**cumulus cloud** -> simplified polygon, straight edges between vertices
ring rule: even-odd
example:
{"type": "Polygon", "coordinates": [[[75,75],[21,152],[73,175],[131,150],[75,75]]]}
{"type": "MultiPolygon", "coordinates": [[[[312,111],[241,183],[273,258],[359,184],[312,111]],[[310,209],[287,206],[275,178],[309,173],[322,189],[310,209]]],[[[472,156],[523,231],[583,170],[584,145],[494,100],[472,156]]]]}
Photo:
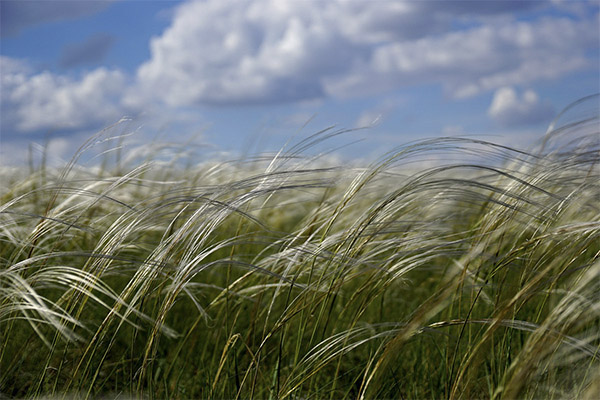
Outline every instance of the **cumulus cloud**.
{"type": "Polygon", "coordinates": [[[126,78],[122,72],[101,67],[89,72],[77,79],[67,76],[54,74],[48,71],[34,73],[24,61],[2,56],[0,60],[1,76],[0,86],[2,94],[2,131],[33,132],[39,130],[65,130],[89,128],[95,124],[101,126],[113,122],[121,117],[124,110],[120,105],[120,99],[124,89],[126,78]]]}
{"type": "Polygon", "coordinates": [[[59,0],[48,1],[38,0],[2,0],[0,3],[0,30],[1,36],[10,36],[18,34],[25,28],[43,23],[69,19],[73,19],[96,13],[103,10],[112,3],[112,0],[102,0],[98,1],[94,0],[79,1],[59,0]]]}
{"type": "Polygon", "coordinates": [[[152,59],[138,69],[139,86],[136,91],[143,99],[149,93],[160,93],[169,105],[185,105],[197,103],[239,103],[301,100],[324,96],[318,77],[327,69],[328,62],[335,68],[334,58],[344,57],[342,50],[329,53],[333,48],[335,41],[330,31],[323,26],[312,22],[319,19],[319,11],[308,2],[274,2],[268,5],[261,2],[223,2],[210,1],[185,3],[176,13],[172,26],[160,37],[153,39],[151,43],[152,59]]]}
{"type": "Polygon", "coordinates": [[[494,94],[492,102],[488,110],[488,115],[503,126],[510,127],[520,126],[549,121],[555,113],[553,107],[547,103],[541,102],[537,94],[531,90],[527,90],[520,96],[513,87],[504,87],[497,90],[494,94]]]}
{"type": "Polygon", "coordinates": [[[234,2],[209,0],[185,3],[176,10],[172,24],[162,35],[151,41],[151,58],[139,68],[137,75],[138,86],[130,94],[127,101],[135,105],[157,92],[166,103],[174,106],[195,104],[270,103],[305,100],[329,96],[344,97],[376,94],[420,83],[439,83],[451,97],[465,97],[506,86],[527,83],[540,79],[551,79],[587,66],[586,51],[598,45],[598,18],[584,19],[551,18],[517,22],[506,13],[544,6],[546,2],[469,2],[469,8],[463,2],[362,2],[332,1],[316,4],[312,2],[282,2],[275,0],[258,0],[251,2],[234,2]],[[462,30],[454,27],[461,20],[467,24],[462,30]],[[490,15],[505,15],[504,19],[490,19],[490,15]]]}
{"type": "Polygon", "coordinates": [[[536,22],[504,22],[423,38],[415,41],[385,44],[374,48],[368,61],[349,72],[328,81],[328,91],[340,95],[356,95],[366,91],[383,90],[388,87],[434,82],[441,84],[450,96],[459,98],[468,97],[504,86],[528,83],[541,79],[553,79],[589,65],[584,52],[598,40],[595,33],[598,29],[597,21],[593,20],[582,22],[565,19],[544,19],[536,22]]]}
{"type": "MultiPolygon", "coordinates": [[[[318,101],[328,97],[344,97],[378,95],[412,85],[439,84],[451,98],[461,98],[496,90],[518,86],[529,86],[539,79],[555,79],[590,65],[589,54],[598,48],[598,16],[590,14],[560,18],[553,16],[516,21],[514,13],[548,6],[546,1],[500,2],[406,1],[355,1],[333,0],[325,2],[264,0],[244,1],[205,0],[185,2],[175,9],[171,26],[150,41],[151,58],[138,67],[135,78],[131,81],[120,71],[101,67],[77,76],[34,71],[24,61],[1,57],[2,128],[20,132],[59,129],[80,129],[109,123],[132,110],[165,110],[165,104],[174,108],[206,104],[220,105],[318,101]]],[[[3,35],[39,23],[91,14],[107,6],[107,2],[56,2],[46,3],[1,1],[3,35]]],[[[59,63],[66,68],[101,61],[113,42],[110,36],[95,36],[65,49],[59,63]]],[[[532,109],[518,121],[519,112],[498,111],[499,106],[490,108],[490,116],[503,124],[514,124],[540,117],[543,104],[537,99],[533,104],[515,94],[516,102],[532,109]]],[[[390,111],[383,105],[358,117],[356,124],[366,125],[390,111]]]]}
{"type": "Polygon", "coordinates": [[[99,33],[91,36],[81,42],[75,43],[68,45],[64,48],[59,61],[59,65],[64,68],[70,68],[82,65],[98,64],[102,62],[113,45],[115,41],[114,37],[105,33],[99,33]]]}

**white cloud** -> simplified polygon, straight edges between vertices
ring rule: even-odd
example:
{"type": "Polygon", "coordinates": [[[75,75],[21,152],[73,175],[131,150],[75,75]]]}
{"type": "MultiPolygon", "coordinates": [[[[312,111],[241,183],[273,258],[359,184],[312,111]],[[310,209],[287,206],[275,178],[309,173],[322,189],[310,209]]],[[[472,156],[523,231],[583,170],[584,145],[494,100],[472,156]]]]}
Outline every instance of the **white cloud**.
{"type": "Polygon", "coordinates": [[[587,66],[586,51],[598,45],[598,18],[584,20],[556,18],[517,22],[507,15],[520,9],[545,6],[545,2],[469,2],[468,9],[462,2],[372,2],[330,1],[317,4],[309,1],[282,2],[275,0],[258,0],[251,2],[209,1],[186,2],[177,9],[171,26],[162,35],[151,39],[151,59],[138,68],[137,83],[127,97],[128,104],[141,104],[152,96],[174,106],[200,104],[265,103],[305,100],[330,96],[343,97],[376,94],[408,85],[438,83],[453,97],[466,97],[505,86],[529,83],[541,79],[553,79],[587,66]],[[452,23],[465,22],[466,28],[457,30],[452,23]],[[494,14],[504,18],[493,19],[494,14]]]}
{"type": "MultiPolygon", "coordinates": [[[[248,104],[289,102],[308,103],[326,98],[377,95],[411,85],[440,84],[451,97],[465,97],[516,85],[528,86],[540,79],[554,79],[590,65],[585,53],[598,48],[598,16],[553,17],[516,22],[513,14],[519,10],[545,6],[546,2],[451,2],[379,1],[375,2],[332,0],[328,2],[260,0],[244,2],[217,0],[183,2],[174,12],[171,26],[150,42],[151,58],[139,67],[133,83],[119,70],[100,68],[76,76],[34,71],[24,61],[1,56],[2,132],[33,132],[57,130],[77,130],[102,127],[135,110],[146,110],[170,116],[176,107],[203,104],[248,104]]],[[[68,11],[63,7],[44,16],[28,6],[31,16],[23,19],[19,26],[87,14],[103,9],[97,4],[68,11]]],[[[356,120],[358,125],[369,124],[389,111],[390,106],[367,111],[356,120]]],[[[499,112],[493,118],[505,124],[516,123],[518,112],[512,112],[512,119],[499,112]]]]}
{"type": "Polygon", "coordinates": [[[27,77],[30,72],[30,68],[24,61],[3,56],[0,56],[0,111],[2,118],[0,118],[0,132],[5,134],[11,130],[15,125],[18,119],[16,114],[18,110],[18,105],[13,102],[10,95],[21,85],[27,81],[27,77]]]}
{"type": "Polygon", "coordinates": [[[597,45],[597,20],[579,22],[567,19],[546,19],[536,22],[505,22],[423,38],[414,41],[384,44],[374,48],[368,63],[361,63],[354,71],[327,80],[328,92],[340,95],[351,95],[382,90],[391,87],[436,82],[440,83],[449,95],[460,98],[472,96],[484,91],[493,90],[503,86],[530,83],[540,79],[552,79],[587,66],[585,50],[597,45]]]}
{"type": "Polygon", "coordinates": [[[332,32],[324,26],[319,15],[321,11],[306,2],[237,2],[233,3],[209,1],[185,3],[176,13],[172,26],[160,37],[153,39],[151,43],[152,59],[139,68],[138,77],[140,84],[128,99],[135,103],[153,93],[159,93],[167,103],[175,106],[199,103],[236,103],[281,100],[299,100],[323,96],[319,78],[330,63],[333,68],[337,63],[330,61],[337,56],[333,50],[335,42],[331,36],[332,32]]]}
{"type": "Polygon", "coordinates": [[[516,126],[532,124],[540,122],[548,122],[554,114],[553,107],[546,103],[541,102],[537,94],[531,90],[526,90],[521,96],[511,87],[504,87],[497,90],[494,95],[492,102],[488,110],[488,115],[503,126],[516,126]]]}
{"type": "Polygon", "coordinates": [[[40,130],[65,130],[89,128],[93,125],[104,126],[114,122],[123,116],[124,109],[120,104],[120,98],[125,88],[126,78],[121,71],[98,68],[87,73],[78,79],[45,71],[40,73],[33,73],[24,61],[1,56],[0,63],[2,70],[0,85],[2,93],[2,131],[32,132],[40,130]]]}

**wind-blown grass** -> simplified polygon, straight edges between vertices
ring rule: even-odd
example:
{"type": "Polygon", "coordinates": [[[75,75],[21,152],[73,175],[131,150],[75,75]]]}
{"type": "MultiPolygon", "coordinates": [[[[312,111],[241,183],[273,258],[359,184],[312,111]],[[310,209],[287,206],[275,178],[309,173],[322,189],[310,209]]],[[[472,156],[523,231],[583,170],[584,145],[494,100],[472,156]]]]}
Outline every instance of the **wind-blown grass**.
{"type": "Polygon", "coordinates": [[[76,160],[60,170],[41,167],[19,177],[5,174],[0,207],[0,393],[15,397],[58,396],[141,396],[155,398],[594,398],[600,397],[600,210],[598,115],[571,120],[572,109],[550,129],[541,148],[529,152],[474,139],[444,138],[404,145],[366,167],[341,167],[303,155],[314,144],[341,132],[328,129],[275,156],[189,167],[150,160],[98,169],[78,168],[76,160]],[[438,160],[434,167],[418,167],[431,158],[438,160]]]}

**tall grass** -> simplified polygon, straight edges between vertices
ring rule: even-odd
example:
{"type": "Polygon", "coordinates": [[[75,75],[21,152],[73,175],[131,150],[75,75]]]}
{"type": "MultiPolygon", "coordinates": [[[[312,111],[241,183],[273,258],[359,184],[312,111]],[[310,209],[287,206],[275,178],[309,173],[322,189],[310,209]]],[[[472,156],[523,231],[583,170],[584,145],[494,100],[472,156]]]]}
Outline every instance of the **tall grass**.
{"type": "Polygon", "coordinates": [[[540,147],[529,151],[474,139],[443,138],[404,145],[365,167],[336,166],[324,158],[306,156],[306,150],[341,131],[325,130],[274,156],[182,167],[180,162],[152,161],[105,163],[102,168],[82,168],[76,161],[104,136],[95,137],[62,169],[35,167],[20,176],[4,172],[0,211],[0,393],[10,397],[71,396],[135,396],[161,398],[600,398],[600,156],[598,115],[576,114],[598,100],[593,96],[570,109],[553,124],[540,147]]]}

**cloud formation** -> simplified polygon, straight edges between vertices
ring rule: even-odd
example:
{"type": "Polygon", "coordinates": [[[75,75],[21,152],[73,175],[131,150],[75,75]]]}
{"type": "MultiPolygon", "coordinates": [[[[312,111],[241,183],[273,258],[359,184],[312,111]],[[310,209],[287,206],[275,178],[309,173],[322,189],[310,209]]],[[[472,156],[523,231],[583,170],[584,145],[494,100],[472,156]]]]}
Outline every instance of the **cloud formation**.
{"type": "MultiPolygon", "coordinates": [[[[162,34],[150,39],[151,58],[138,67],[135,77],[128,77],[117,69],[97,68],[78,76],[33,70],[26,61],[1,56],[2,130],[21,133],[58,129],[84,129],[104,126],[130,112],[158,107],[165,113],[176,108],[200,105],[273,104],[331,98],[367,97],[418,85],[440,85],[449,98],[464,98],[496,90],[489,116],[506,126],[528,123],[547,116],[549,107],[528,92],[519,97],[513,87],[530,87],[538,80],[555,79],[590,66],[590,54],[598,48],[598,14],[538,17],[516,20],[516,13],[547,7],[550,3],[543,1],[502,2],[406,1],[353,1],[333,0],[325,2],[263,0],[243,1],[205,0],[182,3],[174,12],[172,23],[162,34]]],[[[24,2],[2,1],[2,34],[15,33],[24,27],[45,22],[78,17],[102,10],[108,2],[24,2]]],[[[99,35],[67,48],[58,62],[65,68],[101,62],[113,43],[112,37],[99,35]]],[[[357,124],[369,124],[388,111],[379,109],[357,117],[357,124]]]]}
{"type": "Polygon", "coordinates": [[[426,83],[439,83],[450,97],[462,98],[506,86],[558,77],[587,66],[586,51],[597,44],[598,18],[580,20],[565,18],[551,18],[522,22],[509,18],[494,19],[489,16],[543,6],[545,2],[469,2],[469,9],[461,2],[362,2],[332,1],[316,5],[311,2],[282,2],[275,0],[259,0],[251,2],[230,2],[210,0],[185,3],[176,10],[171,27],[151,42],[151,58],[138,69],[137,100],[157,92],[169,105],[269,103],[303,100],[328,96],[339,97],[363,96],[397,89],[404,86],[426,83]],[[456,30],[452,25],[462,21],[467,27],[456,30]]]}
{"type": "Polygon", "coordinates": [[[542,122],[549,122],[555,113],[553,107],[547,103],[541,102],[537,94],[532,90],[527,90],[520,96],[513,87],[504,87],[497,90],[494,94],[492,102],[488,110],[488,115],[497,122],[503,126],[508,127],[522,126],[542,122]]]}
{"type": "Polygon", "coordinates": [[[77,1],[61,0],[46,1],[40,0],[2,0],[0,3],[0,33],[2,37],[17,35],[25,28],[44,23],[77,18],[84,16],[93,14],[103,10],[111,4],[113,0],[104,0],[100,1],[96,0],[77,1]]]}
{"type": "Polygon", "coordinates": [[[385,44],[374,49],[368,62],[352,71],[330,81],[330,92],[338,94],[356,94],[369,90],[438,81],[450,96],[459,98],[468,97],[504,86],[530,83],[540,79],[552,79],[589,65],[584,53],[598,27],[592,20],[582,24],[568,19],[545,19],[537,22],[504,22],[433,36],[410,42],[385,44]]]}
{"type": "Polygon", "coordinates": [[[103,33],[99,33],[89,37],[83,41],[68,45],[64,48],[59,61],[59,65],[63,68],[71,68],[83,65],[89,65],[98,64],[103,61],[115,42],[115,38],[109,34],[103,33]]]}
{"type": "Polygon", "coordinates": [[[0,58],[2,98],[2,131],[33,132],[39,130],[63,130],[82,129],[118,120],[126,109],[121,106],[120,99],[124,89],[126,78],[122,72],[101,67],[87,73],[78,79],[45,71],[38,73],[33,73],[30,67],[22,61],[2,56],[0,58]]]}

